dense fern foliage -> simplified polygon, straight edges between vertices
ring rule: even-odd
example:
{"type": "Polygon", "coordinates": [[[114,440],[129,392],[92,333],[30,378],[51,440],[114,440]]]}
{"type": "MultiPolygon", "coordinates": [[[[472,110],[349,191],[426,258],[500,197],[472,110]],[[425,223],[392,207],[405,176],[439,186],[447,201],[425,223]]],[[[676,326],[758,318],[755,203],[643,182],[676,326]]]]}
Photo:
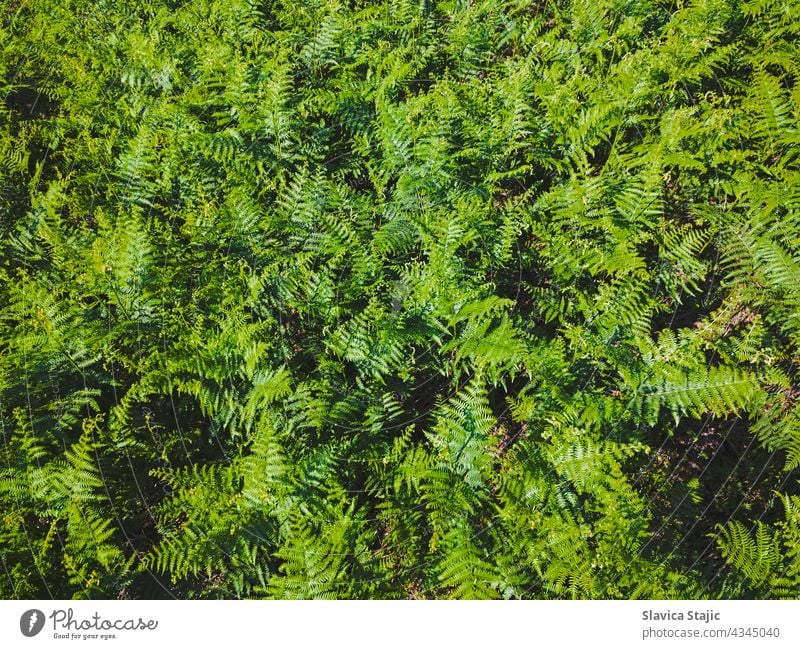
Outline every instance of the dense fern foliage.
{"type": "Polygon", "coordinates": [[[329,0],[2,0],[0,70],[0,596],[8,598],[759,598],[800,597],[800,148],[800,13],[796,0],[395,0],[378,2],[329,0]]]}

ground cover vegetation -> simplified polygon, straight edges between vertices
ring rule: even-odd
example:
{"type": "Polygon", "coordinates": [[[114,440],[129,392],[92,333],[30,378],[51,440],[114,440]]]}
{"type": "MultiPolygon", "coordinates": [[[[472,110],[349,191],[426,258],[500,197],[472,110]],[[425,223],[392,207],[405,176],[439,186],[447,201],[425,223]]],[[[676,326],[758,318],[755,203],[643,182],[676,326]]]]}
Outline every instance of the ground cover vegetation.
{"type": "Polygon", "coordinates": [[[800,596],[800,385],[800,86],[800,14],[796,0],[387,0],[378,2],[329,0],[3,0],[0,16],[0,596],[7,598],[795,598],[800,596]]]}

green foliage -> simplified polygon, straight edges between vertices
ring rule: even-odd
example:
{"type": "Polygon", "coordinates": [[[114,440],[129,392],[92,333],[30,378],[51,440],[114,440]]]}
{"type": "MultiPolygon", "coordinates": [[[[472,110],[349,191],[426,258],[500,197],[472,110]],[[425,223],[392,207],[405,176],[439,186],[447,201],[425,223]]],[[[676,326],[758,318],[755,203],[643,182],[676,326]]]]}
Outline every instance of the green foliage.
{"type": "Polygon", "coordinates": [[[790,474],[800,463],[800,160],[799,23],[787,2],[605,0],[535,3],[522,0],[357,2],[57,0],[0,4],[0,589],[2,597],[365,598],[604,598],[799,597],[800,500],[790,474]]]}

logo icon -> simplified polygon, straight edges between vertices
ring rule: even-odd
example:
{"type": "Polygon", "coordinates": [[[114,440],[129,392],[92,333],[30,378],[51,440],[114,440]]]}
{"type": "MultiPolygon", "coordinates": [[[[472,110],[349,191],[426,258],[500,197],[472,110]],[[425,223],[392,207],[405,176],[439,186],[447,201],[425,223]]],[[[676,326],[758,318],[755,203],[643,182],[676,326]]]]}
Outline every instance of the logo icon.
{"type": "Polygon", "coordinates": [[[23,635],[27,637],[32,637],[37,635],[42,629],[45,623],[45,615],[41,610],[35,609],[30,609],[22,614],[20,621],[20,629],[23,635]]]}

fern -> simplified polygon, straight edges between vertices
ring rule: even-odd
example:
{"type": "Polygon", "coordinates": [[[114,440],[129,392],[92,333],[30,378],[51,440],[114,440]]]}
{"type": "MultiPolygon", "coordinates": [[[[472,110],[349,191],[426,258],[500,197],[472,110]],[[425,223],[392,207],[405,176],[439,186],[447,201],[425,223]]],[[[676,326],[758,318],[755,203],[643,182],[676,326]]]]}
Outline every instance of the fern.
{"type": "Polygon", "coordinates": [[[536,5],[515,0],[288,3],[250,0],[87,4],[71,0],[5,4],[0,29],[0,484],[0,595],[18,598],[124,597],[243,598],[605,598],[790,597],[797,594],[797,486],[786,477],[799,463],[798,392],[800,200],[798,158],[798,22],[786,2],[710,0],[671,7],[647,0],[578,0],[536,5]]]}

